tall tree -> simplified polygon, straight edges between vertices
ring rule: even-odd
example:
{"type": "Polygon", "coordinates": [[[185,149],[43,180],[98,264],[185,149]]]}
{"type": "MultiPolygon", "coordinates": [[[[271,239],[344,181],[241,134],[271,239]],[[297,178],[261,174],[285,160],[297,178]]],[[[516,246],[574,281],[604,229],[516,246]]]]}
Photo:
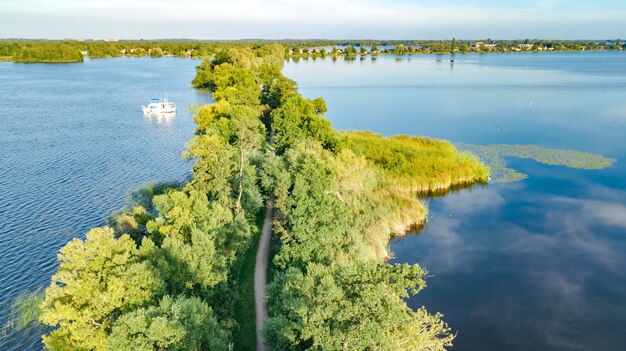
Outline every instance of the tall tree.
{"type": "Polygon", "coordinates": [[[188,298],[181,295],[175,299],[166,295],[157,305],[138,309],[122,316],[113,326],[111,334],[107,340],[108,350],[125,351],[150,351],[159,350],[182,351],[228,351],[228,336],[213,315],[211,308],[199,298],[188,298]]]}
{"type": "Polygon", "coordinates": [[[411,311],[402,299],[408,296],[408,292],[417,293],[424,285],[423,277],[425,273],[419,266],[401,265],[391,265],[371,262],[350,265],[339,268],[315,264],[309,264],[304,271],[290,267],[274,281],[269,288],[271,318],[268,322],[266,331],[267,339],[272,341],[272,349],[278,350],[402,350],[445,351],[445,347],[450,345],[454,336],[449,333],[450,329],[440,319],[441,315],[430,315],[423,310],[411,311]]]}
{"type": "Polygon", "coordinates": [[[116,240],[113,229],[105,227],[94,229],[87,233],[86,240],[74,239],[61,250],[59,256],[60,266],[57,272],[52,278],[52,283],[46,290],[46,296],[41,306],[42,310],[40,320],[48,326],[59,327],[43,338],[44,343],[48,349],[99,350],[106,350],[106,339],[113,322],[121,315],[134,309],[152,303],[164,293],[164,281],[157,270],[142,258],[142,248],[138,249],[134,241],[126,234],[116,240]]]}

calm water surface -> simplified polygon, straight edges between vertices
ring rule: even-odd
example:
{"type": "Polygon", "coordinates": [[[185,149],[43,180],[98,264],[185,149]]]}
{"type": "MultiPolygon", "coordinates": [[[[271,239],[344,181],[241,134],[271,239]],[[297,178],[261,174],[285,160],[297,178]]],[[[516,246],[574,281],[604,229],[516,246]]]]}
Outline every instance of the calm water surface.
{"type": "Polygon", "coordinates": [[[420,232],[394,241],[391,246],[397,262],[419,263],[429,269],[428,287],[408,302],[413,307],[426,306],[431,312],[440,311],[458,335],[454,350],[624,350],[626,345],[626,162],[626,53],[568,53],[468,55],[446,56],[380,56],[376,59],[352,60],[312,59],[287,63],[284,72],[299,83],[302,93],[309,97],[324,96],[329,108],[328,116],[339,129],[369,129],[385,135],[403,134],[422,135],[475,144],[529,144],[594,152],[619,159],[613,167],[599,171],[579,170],[538,164],[532,161],[509,159],[513,167],[529,175],[526,181],[470,189],[429,200],[429,224],[420,232]]]}
{"type": "MultiPolygon", "coordinates": [[[[456,350],[621,350],[626,343],[626,146],[626,53],[577,53],[569,54],[455,56],[453,64],[448,56],[381,56],[375,60],[312,60],[287,63],[284,72],[299,83],[302,92],[309,97],[324,96],[329,106],[328,116],[339,129],[368,129],[387,135],[405,133],[472,143],[522,143],[595,152],[619,159],[617,165],[599,172],[541,165],[527,160],[510,160],[513,167],[531,176],[522,182],[476,188],[429,200],[430,220],[425,230],[391,243],[397,262],[417,262],[430,269],[429,287],[408,302],[414,307],[425,305],[432,311],[440,311],[458,334],[456,350]]],[[[127,192],[149,181],[178,181],[187,175],[191,166],[179,157],[195,127],[186,107],[192,103],[209,101],[188,86],[198,62],[171,58],[94,60],[78,64],[50,65],[0,63],[0,94],[4,113],[0,117],[0,319],[6,318],[8,302],[21,292],[47,285],[57,266],[55,254],[72,237],[82,237],[89,228],[105,223],[106,215],[123,206],[127,192]],[[141,115],[138,106],[165,93],[180,106],[178,116],[170,121],[147,119],[141,115]]],[[[28,350],[40,348],[39,335],[33,331],[0,340],[0,350],[28,350]]]]}
{"type": "MultiPolygon", "coordinates": [[[[48,285],[57,265],[56,252],[74,237],[83,237],[88,229],[104,224],[108,213],[124,206],[126,193],[147,182],[162,181],[180,181],[188,175],[191,165],[180,158],[186,141],[192,136],[195,125],[188,111],[189,104],[208,101],[209,97],[195,92],[190,86],[198,61],[169,58],[121,58],[96,60],[75,64],[26,64],[0,63],[0,95],[2,99],[0,121],[0,321],[4,322],[10,301],[20,293],[48,285]],[[167,92],[170,100],[178,104],[178,116],[169,120],[144,118],[139,107],[153,97],[161,97],[167,92]]],[[[0,339],[0,350],[26,350],[41,349],[39,333],[34,331],[0,339]]]]}

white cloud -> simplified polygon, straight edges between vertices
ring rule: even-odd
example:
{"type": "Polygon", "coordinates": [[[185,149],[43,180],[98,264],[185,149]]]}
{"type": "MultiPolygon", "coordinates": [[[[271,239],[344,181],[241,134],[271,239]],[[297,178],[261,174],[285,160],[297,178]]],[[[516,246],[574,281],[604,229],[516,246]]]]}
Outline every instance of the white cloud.
{"type": "Polygon", "coordinates": [[[588,200],[565,198],[558,198],[557,201],[564,203],[575,205],[580,208],[581,213],[588,219],[599,223],[622,228],[626,228],[626,206],[617,203],[595,200],[588,200]]]}

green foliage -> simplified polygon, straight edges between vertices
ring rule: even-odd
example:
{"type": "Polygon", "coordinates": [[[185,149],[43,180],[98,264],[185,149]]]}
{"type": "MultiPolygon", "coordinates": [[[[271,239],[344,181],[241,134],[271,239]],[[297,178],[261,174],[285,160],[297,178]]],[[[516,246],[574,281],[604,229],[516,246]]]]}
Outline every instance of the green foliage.
{"type": "Polygon", "coordinates": [[[195,160],[193,171],[194,177],[187,186],[188,189],[193,188],[206,192],[210,200],[217,200],[224,206],[231,207],[231,198],[230,179],[236,167],[236,150],[217,135],[201,135],[193,138],[187,145],[188,151],[183,154],[184,157],[195,160]]]}
{"type": "Polygon", "coordinates": [[[439,315],[430,315],[424,311],[412,312],[402,300],[409,288],[415,293],[424,286],[423,276],[425,272],[418,266],[391,266],[379,261],[386,253],[386,245],[397,219],[404,223],[420,222],[425,214],[423,207],[414,199],[389,190],[383,175],[371,162],[347,149],[334,154],[309,140],[291,148],[281,158],[283,163],[272,160],[277,179],[284,179],[283,174],[289,174],[289,180],[276,181],[275,206],[276,213],[275,230],[280,241],[280,249],[273,261],[280,271],[267,290],[270,317],[266,326],[266,338],[275,350],[367,350],[441,350],[450,345],[453,337],[439,315]]]}
{"type": "Polygon", "coordinates": [[[151,235],[157,243],[163,239],[169,237],[176,238],[187,243],[191,241],[194,231],[199,230],[208,233],[215,230],[232,221],[232,216],[228,210],[224,208],[216,201],[210,202],[205,192],[193,189],[187,192],[183,191],[176,191],[154,197],[153,202],[160,215],[146,224],[151,235]]]}
{"type": "MultiPolygon", "coordinates": [[[[282,66],[284,59],[284,49],[281,45],[273,44],[271,45],[257,45],[251,48],[246,46],[235,48],[231,47],[218,51],[215,55],[212,60],[206,60],[197,67],[197,74],[192,83],[196,88],[205,88],[215,92],[218,84],[214,75],[217,68],[225,65],[240,70],[245,73],[255,73],[260,67],[265,66],[276,67],[279,71],[282,66]]],[[[237,84],[249,85],[250,81],[242,81],[236,80],[237,84]]],[[[220,75],[225,76],[224,71],[220,75]]],[[[250,99],[249,103],[255,102],[250,99]]],[[[230,76],[234,78],[239,78],[234,76],[230,76]]]]}
{"type": "Polygon", "coordinates": [[[490,171],[493,182],[502,183],[519,181],[527,178],[527,175],[517,171],[508,167],[504,157],[514,157],[534,160],[542,164],[562,166],[579,169],[602,169],[612,166],[617,160],[605,157],[601,155],[573,150],[554,149],[541,147],[536,145],[476,145],[457,143],[456,146],[460,149],[465,150],[474,154],[483,162],[487,165],[490,171]]]}
{"type": "Polygon", "coordinates": [[[328,165],[326,157],[333,157],[314,145],[301,144],[286,155],[292,184],[291,190],[284,211],[288,213],[289,222],[285,231],[281,233],[281,240],[284,244],[275,259],[276,264],[283,269],[290,267],[298,267],[302,268],[309,262],[328,264],[338,261],[347,262],[355,255],[350,249],[362,237],[354,228],[355,218],[343,201],[341,194],[331,191],[335,188],[333,171],[328,165]]]}
{"type": "Polygon", "coordinates": [[[426,285],[423,279],[425,272],[419,266],[403,265],[389,265],[384,263],[370,262],[338,267],[310,264],[306,268],[306,273],[296,268],[290,268],[278,275],[268,288],[269,304],[273,316],[268,320],[266,334],[274,350],[446,350],[444,346],[450,346],[453,336],[449,334],[449,328],[440,319],[440,315],[431,316],[423,310],[416,313],[410,310],[402,299],[408,296],[407,290],[414,294],[426,285]],[[407,332],[411,325],[419,332],[412,335],[407,332]]]}
{"type": "Polygon", "coordinates": [[[272,110],[277,108],[284,104],[286,100],[297,95],[297,86],[296,82],[283,76],[276,66],[262,66],[259,70],[261,81],[263,87],[262,94],[262,98],[261,102],[272,110]]]}
{"type": "Polygon", "coordinates": [[[146,225],[154,216],[150,213],[142,205],[135,205],[130,211],[124,212],[116,216],[112,220],[112,225],[116,233],[129,235],[137,244],[141,243],[143,237],[147,235],[147,230],[146,225]]]}
{"type": "Polygon", "coordinates": [[[450,142],[429,139],[422,137],[396,136],[387,138],[368,132],[349,132],[342,134],[346,146],[371,161],[388,175],[397,188],[418,191],[432,191],[446,188],[456,185],[471,184],[477,182],[486,182],[488,178],[488,170],[471,154],[458,152],[450,142]]]}
{"type": "Polygon", "coordinates": [[[213,97],[217,100],[225,100],[232,104],[241,104],[258,106],[260,102],[260,88],[256,81],[255,76],[248,70],[226,63],[214,67],[213,81],[210,85],[214,87],[213,92],[213,97]]]}
{"type": "Polygon", "coordinates": [[[326,110],[326,106],[322,99],[310,100],[305,98],[300,95],[295,95],[288,98],[277,108],[271,111],[272,126],[275,133],[274,135],[277,153],[281,154],[301,140],[308,139],[319,141],[324,148],[337,151],[340,147],[340,141],[336,133],[332,128],[329,121],[321,116],[326,110]]]}
{"type": "Polygon", "coordinates": [[[21,45],[15,42],[6,42],[0,41],[0,57],[8,57],[12,58],[15,54],[21,50],[21,45]]]}
{"type": "Polygon", "coordinates": [[[33,62],[52,63],[58,63],[83,62],[83,56],[79,50],[67,44],[64,43],[59,45],[50,44],[42,45],[30,45],[21,47],[19,50],[14,50],[13,57],[13,62],[35,63],[33,62]]]}
{"type": "Polygon", "coordinates": [[[60,268],[52,278],[52,284],[46,290],[46,296],[41,305],[42,313],[40,317],[41,321],[48,326],[60,327],[42,338],[48,349],[104,350],[107,336],[113,322],[122,314],[131,310],[154,302],[154,298],[163,292],[164,282],[157,270],[142,258],[142,253],[133,240],[127,235],[115,239],[113,229],[104,227],[94,229],[88,233],[85,241],[74,239],[61,250],[59,256],[60,268]]]}
{"type": "Polygon", "coordinates": [[[617,39],[617,40],[614,46],[614,50],[623,50],[622,44],[620,39],[617,39]]]}
{"type": "Polygon", "coordinates": [[[152,306],[145,308],[140,308],[123,316],[115,322],[110,336],[107,341],[108,349],[122,351],[151,351],[155,350],[192,351],[208,350],[213,351],[228,350],[228,340],[227,333],[221,328],[208,305],[199,298],[188,298],[181,296],[174,299],[166,295],[160,302],[158,306],[152,306]]]}
{"type": "Polygon", "coordinates": [[[206,89],[210,89],[213,81],[213,63],[209,60],[204,60],[196,69],[196,75],[192,81],[192,85],[196,88],[206,89]]]}
{"type": "Polygon", "coordinates": [[[198,70],[198,76],[192,83],[199,88],[211,88],[207,83],[211,81],[212,67],[227,63],[255,72],[264,63],[281,69],[285,57],[324,57],[327,51],[318,49],[325,46],[333,47],[332,56],[350,56],[356,54],[356,47],[360,47],[360,55],[368,54],[364,46],[371,46],[370,54],[450,53],[456,46],[463,54],[471,51],[482,52],[545,51],[557,50],[562,51],[597,50],[620,50],[624,44],[619,40],[615,42],[603,40],[589,41],[544,41],[486,40],[496,45],[488,47],[483,45],[475,46],[475,42],[453,40],[449,41],[427,40],[389,40],[385,41],[371,40],[286,40],[249,42],[243,41],[139,41],[127,40],[113,41],[91,40],[84,41],[24,40],[14,41],[0,40],[0,60],[13,60],[17,62],[81,62],[83,56],[76,54],[80,51],[86,52],[90,58],[103,58],[123,56],[151,56],[155,57],[166,56],[177,56],[187,58],[207,58],[206,64],[201,64],[198,70]],[[378,45],[393,46],[393,50],[379,50],[378,45]],[[520,50],[519,43],[532,45],[520,50]],[[338,51],[337,46],[346,47],[338,51]],[[66,51],[69,46],[72,50],[66,51]]]}
{"type": "Polygon", "coordinates": [[[357,54],[357,49],[352,44],[344,49],[344,53],[347,55],[353,55],[357,54]]]}
{"type": "Polygon", "coordinates": [[[151,57],[155,57],[156,58],[161,57],[163,56],[163,52],[162,49],[157,47],[150,50],[149,51],[151,57]]]}
{"type": "Polygon", "coordinates": [[[161,215],[147,224],[151,236],[162,242],[160,254],[164,262],[157,263],[166,274],[169,292],[178,294],[183,292],[205,297],[210,295],[210,289],[227,279],[231,267],[238,253],[247,247],[247,239],[251,234],[251,228],[244,220],[234,218],[232,212],[222,206],[216,201],[209,201],[205,193],[193,189],[188,193],[181,191],[155,197],[154,202],[161,215]]]}
{"type": "Polygon", "coordinates": [[[398,45],[394,48],[393,53],[399,55],[406,54],[408,52],[404,45],[403,44],[399,44],[401,45],[398,45]]]}
{"type": "MultiPolygon", "coordinates": [[[[103,42],[94,42],[96,43],[91,43],[86,46],[85,50],[90,58],[105,58],[118,57],[122,55],[122,51],[117,45],[113,43],[103,42]]],[[[143,54],[146,54],[145,49],[143,54]]]]}
{"type": "MultiPolygon", "coordinates": [[[[184,45],[139,42],[108,44],[109,50],[141,55],[157,50],[161,54],[200,52],[214,57],[200,64],[193,85],[210,89],[216,102],[196,109],[197,129],[183,156],[193,162],[193,179],[184,186],[149,190],[111,221],[111,227],[93,229],[84,240],[75,239],[60,251],[60,265],[42,303],[40,321],[54,328],[43,340],[50,350],[231,350],[232,333],[242,338],[254,328],[254,309],[252,305],[252,276],[258,215],[266,199],[274,205],[275,278],[266,293],[270,306],[266,335],[275,350],[444,350],[454,338],[439,314],[431,315],[423,308],[413,312],[402,300],[425,286],[425,271],[417,265],[390,265],[381,261],[388,256],[388,240],[426,219],[426,207],[416,199],[413,190],[483,180],[487,171],[471,156],[459,153],[448,143],[412,137],[385,138],[369,133],[337,134],[323,115],[328,109],[323,99],[308,100],[298,93],[296,83],[280,74],[286,48],[279,45],[184,45]]],[[[94,53],[97,48],[91,43],[85,43],[94,53]]]]}

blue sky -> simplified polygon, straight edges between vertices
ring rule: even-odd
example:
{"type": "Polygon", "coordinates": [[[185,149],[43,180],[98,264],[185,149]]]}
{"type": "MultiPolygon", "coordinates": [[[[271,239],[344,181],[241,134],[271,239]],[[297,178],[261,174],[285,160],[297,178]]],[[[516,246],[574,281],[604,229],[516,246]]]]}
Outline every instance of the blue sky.
{"type": "Polygon", "coordinates": [[[485,0],[360,0],[51,0],[0,0],[0,38],[100,38],[143,39],[164,38],[220,39],[264,38],[271,39],[294,38],[326,38],[333,39],[356,38],[391,39],[443,39],[447,38],[476,39],[484,38],[507,39],[539,38],[544,39],[603,39],[626,38],[626,0],[511,0],[507,1],[485,0]]]}

